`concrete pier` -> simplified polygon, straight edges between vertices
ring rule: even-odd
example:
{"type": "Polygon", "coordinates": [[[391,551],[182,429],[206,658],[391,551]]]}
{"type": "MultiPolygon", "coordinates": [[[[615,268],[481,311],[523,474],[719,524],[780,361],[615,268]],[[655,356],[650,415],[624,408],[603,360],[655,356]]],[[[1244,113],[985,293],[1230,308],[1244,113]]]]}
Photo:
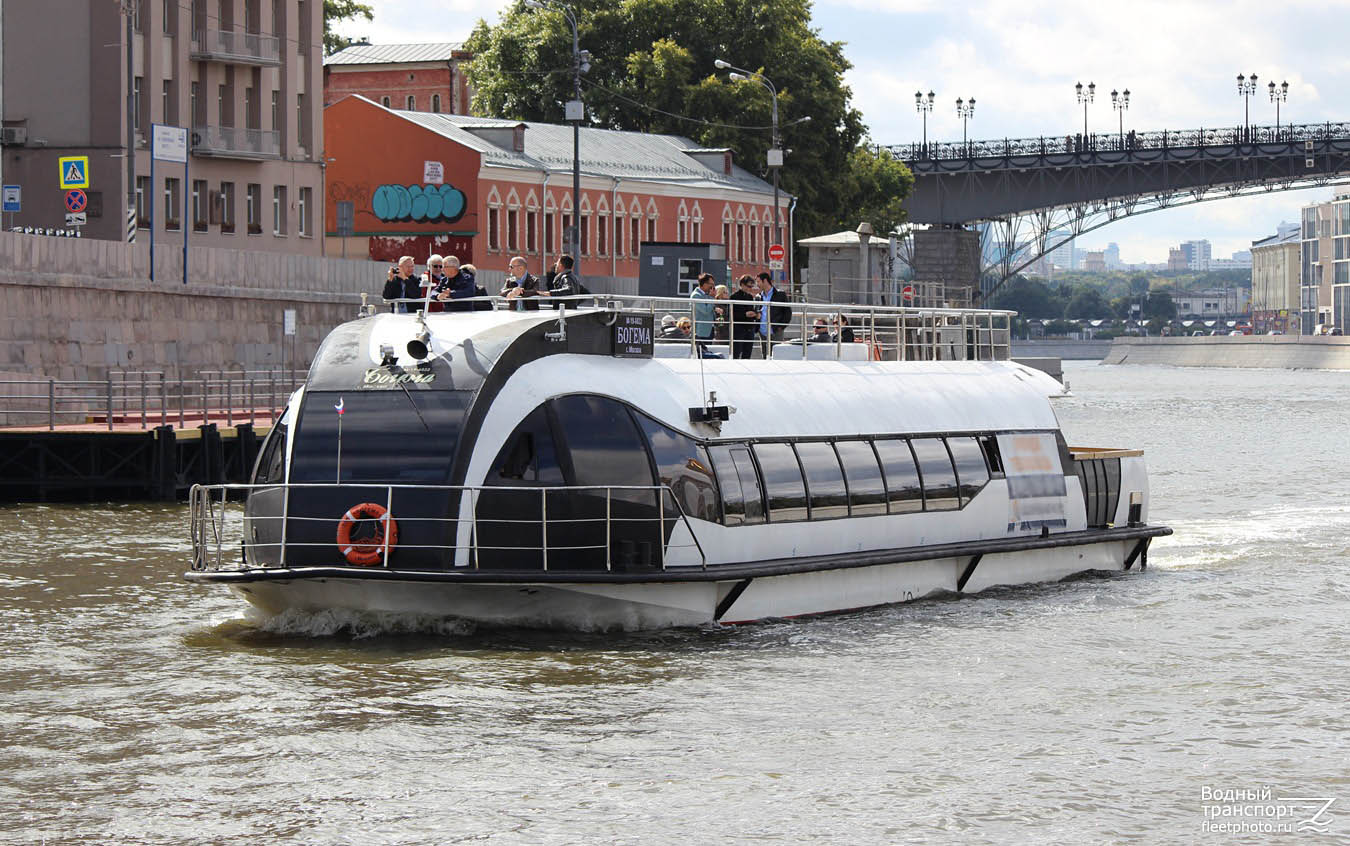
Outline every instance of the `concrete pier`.
{"type": "Polygon", "coordinates": [[[1350,337],[1336,336],[1214,336],[1146,338],[1128,337],[1115,339],[1103,362],[1107,364],[1156,364],[1189,367],[1211,367],[1350,370],[1350,337]]]}

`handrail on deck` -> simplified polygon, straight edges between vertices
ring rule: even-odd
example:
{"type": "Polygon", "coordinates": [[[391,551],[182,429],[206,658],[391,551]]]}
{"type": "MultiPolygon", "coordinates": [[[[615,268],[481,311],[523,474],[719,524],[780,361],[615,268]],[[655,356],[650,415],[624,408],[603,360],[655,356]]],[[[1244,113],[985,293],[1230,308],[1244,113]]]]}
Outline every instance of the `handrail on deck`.
{"type": "MultiPolygon", "coordinates": [[[[468,545],[410,545],[401,541],[391,549],[426,549],[450,552],[457,568],[480,569],[479,551],[512,551],[539,552],[542,572],[549,571],[549,551],[590,550],[603,555],[605,570],[613,570],[613,525],[654,523],[661,570],[669,568],[707,567],[707,556],[677,497],[669,486],[605,485],[554,487],[526,486],[467,486],[346,482],[342,483],[282,483],[193,485],[189,497],[193,571],[287,568],[287,550],[298,548],[332,549],[334,567],[346,565],[336,542],[304,543],[287,540],[290,523],[318,522],[337,525],[343,517],[300,517],[290,514],[290,502],[293,491],[350,489],[362,499],[372,499],[372,492],[383,492],[374,499],[385,503],[386,512],[396,521],[452,524],[469,523],[468,545]],[[503,493],[539,492],[541,519],[481,518],[481,523],[539,525],[541,541],[537,546],[487,546],[480,543],[478,503],[484,491],[503,493]],[[426,517],[400,517],[394,513],[396,491],[469,493],[459,501],[460,516],[426,517]],[[559,518],[548,516],[548,494],[562,495],[582,491],[605,492],[605,517],[559,518]],[[604,545],[562,546],[548,542],[550,528],[595,523],[604,521],[605,541],[604,545]],[[655,517],[614,517],[611,505],[616,491],[648,491],[658,493],[655,517]],[[258,491],[281,491],[282,514],[267,516],[246,515],[246,496],[258,491]],[[665,532],[671,518],[683,523],[692,543],[667,543],[665,532]],[[280,520],[279,541],[271,543],[257,540],[257,528],[280,520]],[[670,564],[670,552],[683,550],[697,559],[695,564],[670,564]],[[276,564],[264,563],[258,553],[276,547],[276,564]],[[231,566],[225,559],[239,549],[242,560],[231,566]],[[677,517],[667,517],[666,508],[672,504],[677,517]],[[458,563],[463,550],[465,563],[458,563]]],[[[386,534],[381,567],[390,570],[391,545],[386,534]]]]}

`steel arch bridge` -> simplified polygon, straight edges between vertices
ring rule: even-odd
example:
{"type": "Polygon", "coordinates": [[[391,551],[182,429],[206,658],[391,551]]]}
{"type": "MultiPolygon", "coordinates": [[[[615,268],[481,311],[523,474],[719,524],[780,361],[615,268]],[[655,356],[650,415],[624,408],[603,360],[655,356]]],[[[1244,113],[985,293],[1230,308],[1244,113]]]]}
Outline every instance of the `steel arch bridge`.
{"type": "MultiPolygon", "coordinates": [[[[912,170],[916,183],[905,203],[909,224],[948,228],[979,227],[983,260],[980,296],[987,297],[1011,277],[1071,239],[1125,217],[1212,200],[1350,182],[1350,123],[1335,123],[1136,133],[885,146],[912,170]]],[[[901,260],[913,261],[912,237],[901,247],[901,260]]]]}

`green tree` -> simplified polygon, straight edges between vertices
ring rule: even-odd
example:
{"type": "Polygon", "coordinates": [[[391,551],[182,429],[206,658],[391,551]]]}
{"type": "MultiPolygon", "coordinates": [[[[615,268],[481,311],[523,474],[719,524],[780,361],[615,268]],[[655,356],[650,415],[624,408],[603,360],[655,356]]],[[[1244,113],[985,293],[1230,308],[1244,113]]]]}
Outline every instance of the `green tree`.
{"type": "Polygon", "coordinates": [[[368,21],[373,20],[373,7],[369,4],[357,2],[357,0],[324,0],[323,5],[324,22],[323,37],[325,55],[332,55],[353,43],[353,39],[347,38],[336,33],[332,28],[335,23],[363,16],[368,21]]]}
{"type": "Polygon", "coordinates": [[[1110,316],[1110,307],[1100,290],[1095,288],[1086,287],[1077,291],[1069,301],[1065,309],[1064,317],[1072,319],[1103,319],[1110,316]]]}
{"type": "MultiPolygon", "coordinates": [[[[853,228],[866,214],[880,234],[900,219],[899,203],[913,184],[906,167],[888,157],[859,152],[866,131],[842,77],[849,68],[841,42],[825,41],[810,24],[811,0],[629,0],[623,3],[575,0],[580,46],[594,54],[582,84],[589,126],[685,136],[702,147],[731,147],[738,164],[766,178],[772,107],[771,94],[755,79],[736,81],[714,67],[716,58],[766,75],[777,88],[780,132],[786,155],[779,179],[783,192],[799,197],[796,234],[800,237],[853,228]]],[[[515,1],[494,26],[480,20],[465,46],[475,55],[467,71],[475,92],[473,108],[477,115],[561,123],[564,102],[574,98],[570,26],[559,9],[530,9],[515,1]]]]}
{"type": "Polygon", "coordinates": [[[1059,299],[1057,292],[1051,289],[1044,281],[1016,276],[999,289],[991,303],[991,308],[1013,310],[1017,311],[1020,317],[1031,319],[1052,319],[1062,317],[1064,310],[1064,302],[1059,299]]]}
{"type": "Polygon", "coordinates": [[[1177,308],[1170,294],[1165,291],[1154,291],[1149,293],[1144,304],[1144,311],[1145,317],[1151,320],[1172,321],[1177,318],[1177,308]]]}

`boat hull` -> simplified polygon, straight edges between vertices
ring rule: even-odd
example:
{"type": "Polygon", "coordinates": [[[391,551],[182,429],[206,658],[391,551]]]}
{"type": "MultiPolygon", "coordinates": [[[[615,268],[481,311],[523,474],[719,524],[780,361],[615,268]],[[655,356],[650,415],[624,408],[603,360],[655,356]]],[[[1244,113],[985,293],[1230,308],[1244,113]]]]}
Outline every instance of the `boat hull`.
{"type": "Polygon", "coordinates": [[[954,555],[856,567],[823,569],[763,576],[718,578],[715,572],[700,580],[621,582],[567,581],[450,581],[422,579],[416,574],[371,578],[364,576],[281,574],[231,585],[241,596],[267,614],[340,609],[356,612],[410,614],[469,620],[480,624],[575,630],[647,630],[721,623],[746,623],[769,619],[822,614],[905,602],[940,593],[974,593],[993,587],[1052,582],[1087,571],[1122,571],[1142,564],[1148,539],[1127,538],[1059,547],[990,553],[978,556],[954,555]]]}

